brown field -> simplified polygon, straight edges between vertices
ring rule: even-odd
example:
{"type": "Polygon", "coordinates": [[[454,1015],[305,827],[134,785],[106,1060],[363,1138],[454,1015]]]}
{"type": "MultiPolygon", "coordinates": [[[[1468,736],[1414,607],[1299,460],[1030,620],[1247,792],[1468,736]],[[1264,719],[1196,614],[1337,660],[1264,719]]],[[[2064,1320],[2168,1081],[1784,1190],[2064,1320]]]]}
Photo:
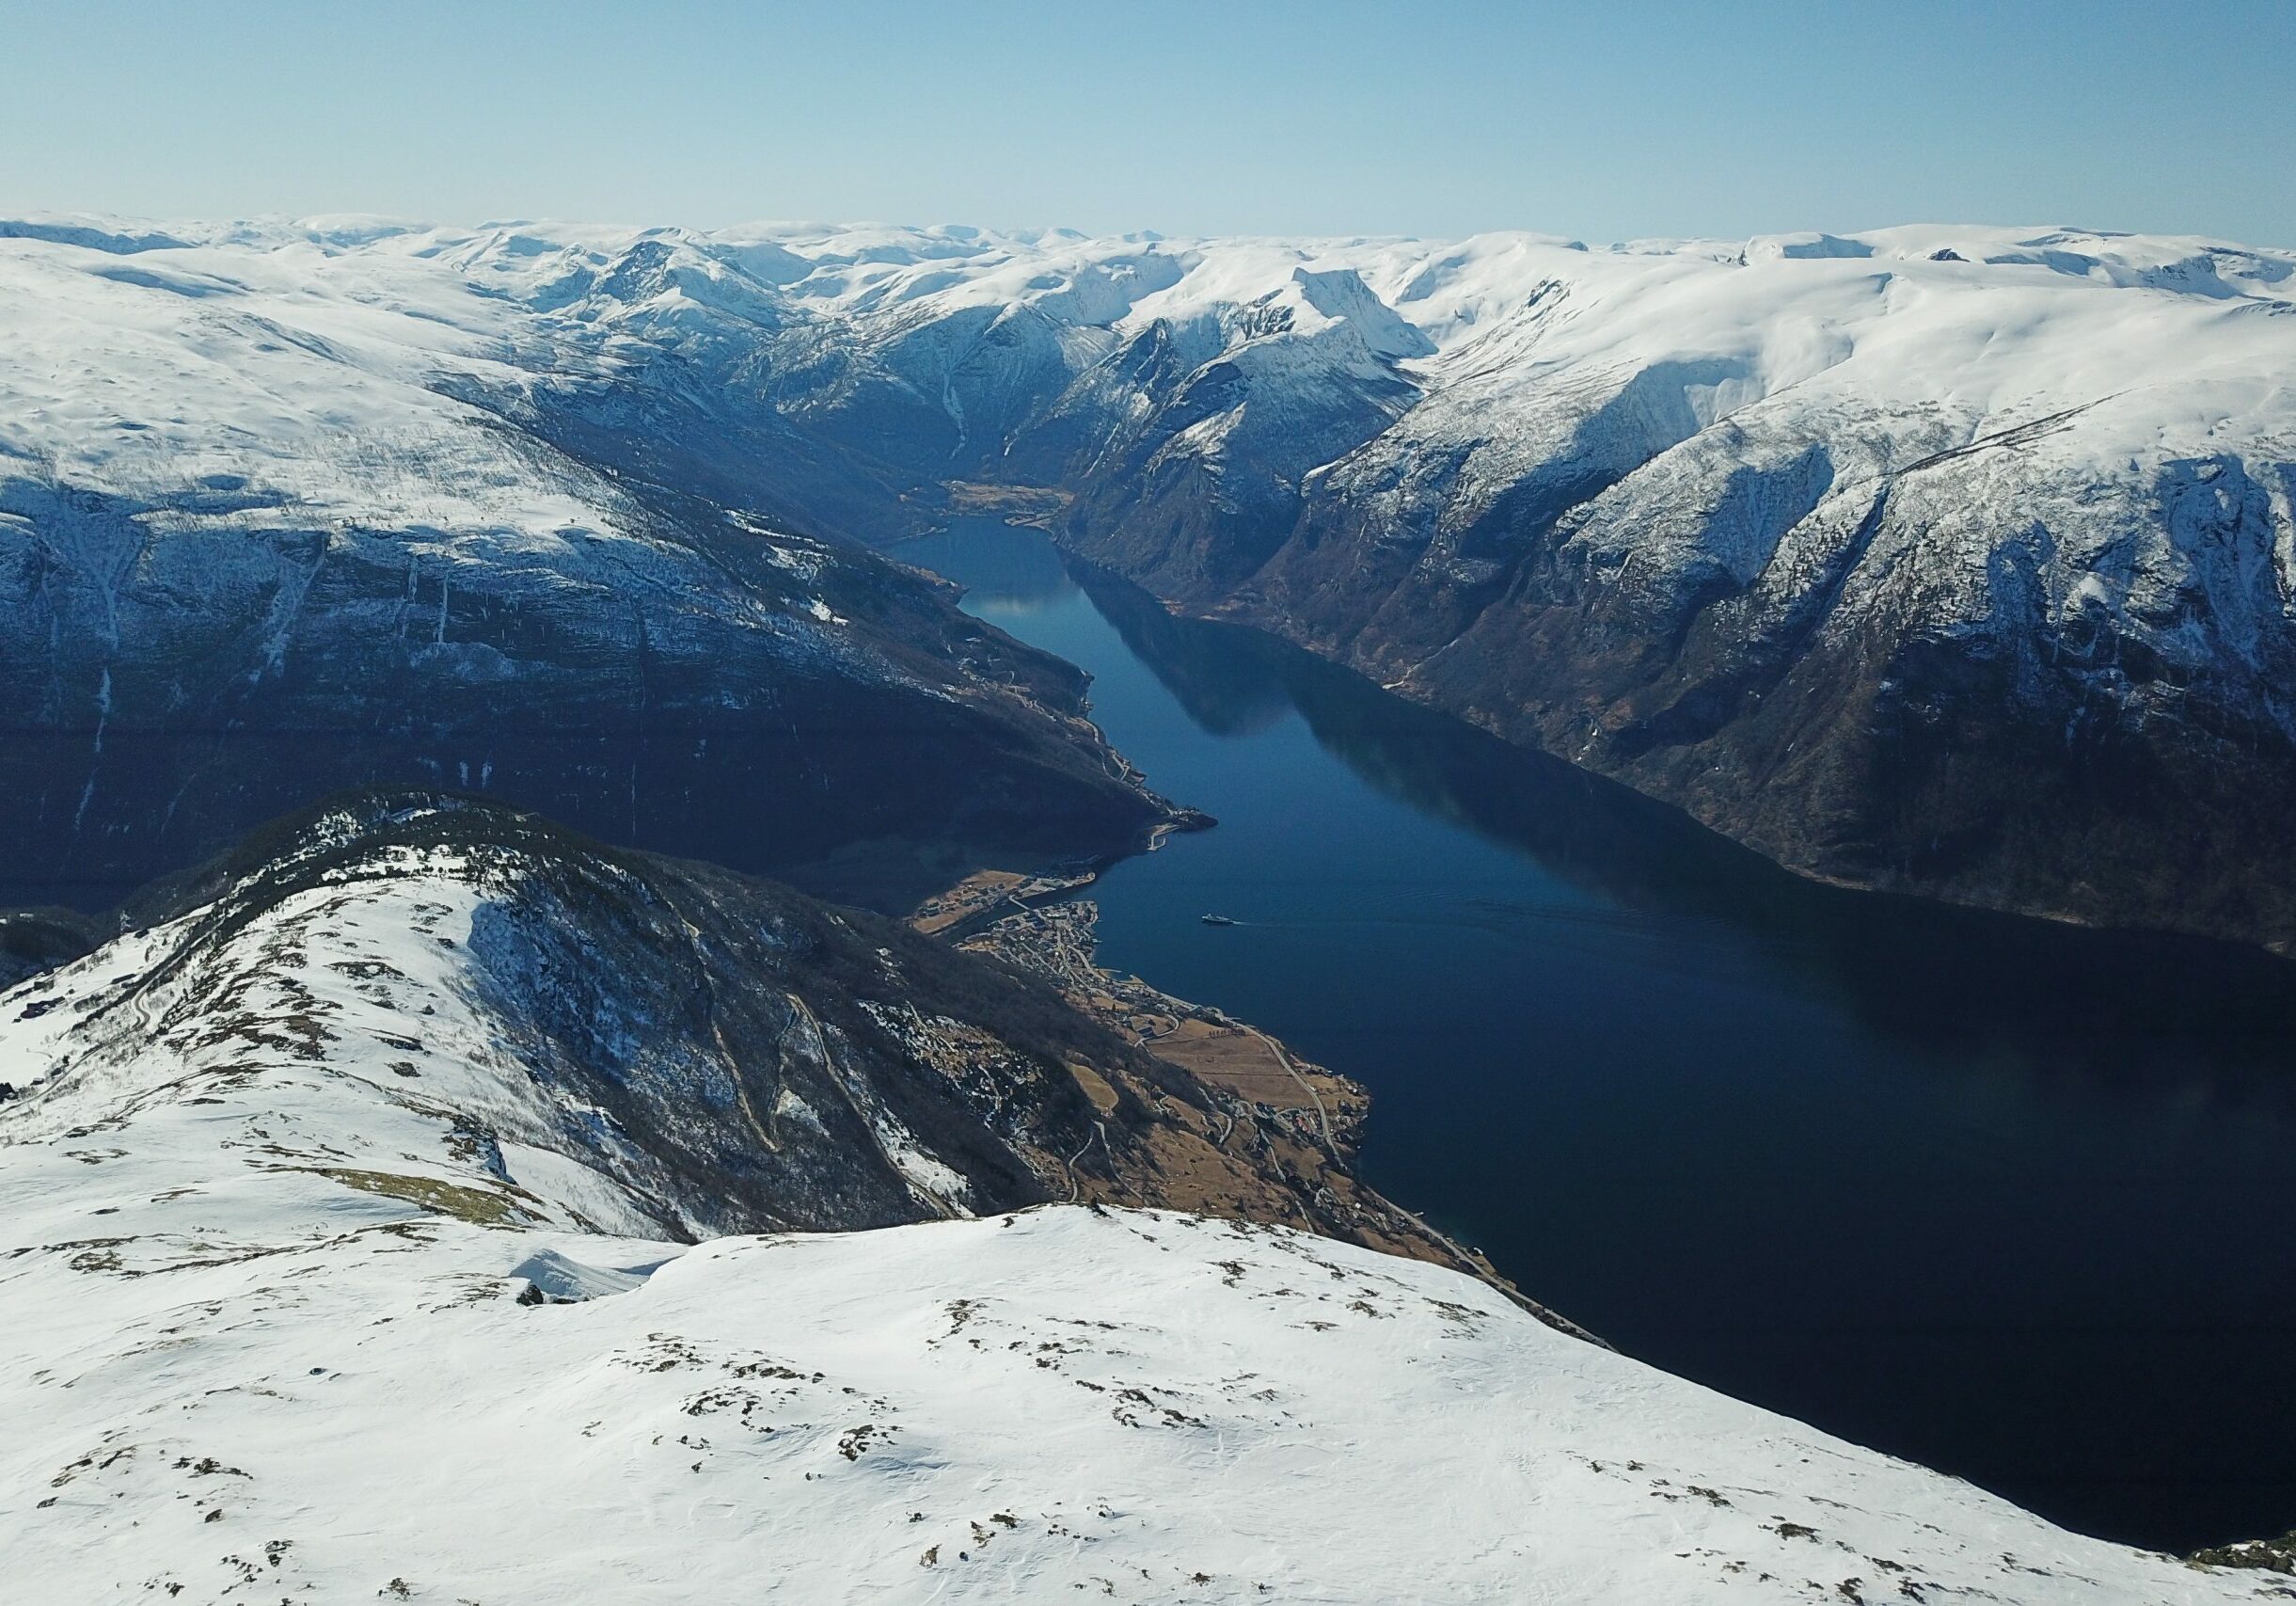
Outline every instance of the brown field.
{"type": "Polygon", "coordinates": [[[1068,493],[1049,487],[1004,485],[949,480],[945,485],[951,509],[958,513],[994,515],[1013,522],[1041,525],[1067,506],[1070,499],[1068,493]]]}
{"type": "Polygon", "coordinates": [[[1252,1033],[1198,1020],[1182,1020],[1175,1031],[1145,1045],[1151,1054],[1252,1102],[1277,1108],[1308,1108],[1313,1101],[1264,1040],[1252,1033]]]}

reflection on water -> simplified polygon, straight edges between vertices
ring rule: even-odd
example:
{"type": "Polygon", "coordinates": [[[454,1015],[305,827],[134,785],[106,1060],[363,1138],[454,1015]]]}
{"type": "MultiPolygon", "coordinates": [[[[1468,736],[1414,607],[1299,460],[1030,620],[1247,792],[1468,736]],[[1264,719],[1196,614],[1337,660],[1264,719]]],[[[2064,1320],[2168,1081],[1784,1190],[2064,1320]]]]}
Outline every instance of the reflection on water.
{"type": "Polygon", "coordinates": [[[1096,889],[1107,962],[1254,1020],[1370,1086],[1376,1099],[1365,1161],[1372,1182],[1481,1247],[1530,1291],[1643,1358],[1850,1437],[1945,1468],[2085,1530],[2172,1549],[2296,1526],[2296,1385],[2286,1363],[2296,1325],[2295,970],[2269,955],[2200,942],[2096,933],[1807,883],[1636,795],[1386,695],[1354,676],[1244,628],[1176,618],[1121,581],[1069,572],[1037,534],[974,522],[900,552],[969,585],[971,611],[1092,671],[1095,717],[1162,792],[1218,816],[1220,827],[1116,867],[1096,889]]]}

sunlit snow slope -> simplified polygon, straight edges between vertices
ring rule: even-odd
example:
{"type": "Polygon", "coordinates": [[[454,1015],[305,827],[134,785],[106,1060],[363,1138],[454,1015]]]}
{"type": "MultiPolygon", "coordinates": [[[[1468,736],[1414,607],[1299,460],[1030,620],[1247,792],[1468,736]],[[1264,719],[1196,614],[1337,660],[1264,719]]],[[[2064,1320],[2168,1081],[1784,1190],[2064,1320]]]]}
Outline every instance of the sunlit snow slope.
{"type": "MultiPolygon", "coordinates": [[[[351,865],[325,852],[327,831],[387,833],[391,822],[320,817],[254,893],[243,887],[1,994],[0,1253],[0,1539],[10,1602],[404,1600],[483,1603],[907,1600],[1794,1602],[2199,1602],[2288,1598],[2271,1576],[2209,1570],[2069,1535],[1971,1487],[1739,1405],[1560,1332],[1465,1275],[1291,1232],[1172,1213],[1058,1204],[967,1219],[993,1175],[900,1077],[939,1073],[971,1095],[1014,1071],[1012,1051],[926,1011],[905,1024],[940,1036],[942,1063],[908,1069],[863,1044],[839,992],[926,950],[841,953],[791,911],[760,917],[758,938],[785,956],[748,1028],[778,1023],[783,1093],[763,1110],[706,1051],[708,1021],[599,940],[627,911],[569,923],[547,962],[512,966],[487,915],[533,867],[470,830],[445,852],[384,843],[351,865]],[[838,1233],[711,1234],[746,1145],[792,1216],[833,1209],[959,1218],[838,1233]],[[594,1064],[561,1060],[567,1000],[595,1024],[594,1064]]],[[[646,946],[704,970],[727,930],[701,917],[679,948],[681,889],[668,883],[629,895],[665,918],[646,946]]],[[[1017,1153],[1059,1111],[1014,1110],[1017,1153]]]]}
{"type": "Polygon", "coordinates": [[[2072,1537],[1956,1482],[1853,1448],[1559,1334],[1465,1277],[1310,1238],[1180,1216],[1053,1207],[1016,1216],[840,1235],[718,1239],[694,1247],[574,1231],[567,1215],[613,1213],[599,1190],[541,1183],[536,1212],[486,1219],[499,1188],[483,1168],[408,1164],[441,1148],[446,1123],[383,1107],[356,1083],[293,1089],[206,1077],[174,1088],[129,1075],[10,1112],[0,1121],[7,1479],[0,1512],[13,1598],[36,1606],[102,1598],[615,1601],[1072,1598],[1340,1601],[1558,1599],[1631,1603],[1960,1598],[2146,1603],[2264,1598],[2265,1584],[2072,1537]]]}

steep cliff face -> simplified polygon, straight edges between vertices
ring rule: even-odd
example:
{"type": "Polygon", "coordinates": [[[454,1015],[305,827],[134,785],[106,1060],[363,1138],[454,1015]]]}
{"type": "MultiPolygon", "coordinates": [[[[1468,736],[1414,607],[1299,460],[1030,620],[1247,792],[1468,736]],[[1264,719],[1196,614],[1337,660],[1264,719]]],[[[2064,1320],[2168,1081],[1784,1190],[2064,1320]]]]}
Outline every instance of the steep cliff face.
{"type": "Polygon", "coordinates": [[[2102,284],[2105,264],[1940,262],[1884,236],[1875,253],[1702,265],[1657,328],[1634,326],[1655,289],[1565,288],[1460,354],[1456,382],[1313,479],[1301,517],[1245,586],[1180,595],[1275,624],[1399,688],[1667,798],[1787,864],[1832,878],[2086,919],[2198,929],[2288,945],[2296,930],[2287,820],[2296,660],[2290,528],[2289,332],[2284,262],[2220,253],[2201,260],[2253,267],[2244,285],[2102,284]]]}
{"type": "Polygon", "coordinates": [[[2020,457],[2036,434],[2019,430],[1902,467],[1847,474],[1835,446],[1746,421],[1680,447],[1560,514],[1533,492],[1452,532],[1423,502],[1369,516],[1339,488],[1320,499],[1240,605],[1401,690],[1655,793],[1789,865],[1837,879],[2094,920],[2195,928],[2286,944],[2296,928],[2282,799],[2295,777],[2285,689],[2296,682],[2296,639],[2288,623],[2285,516],[2239,452],[2164,462],[2109,482],[2059,483],[2020,457]],[[1437,534],[1415,549],[1397,537],[1420,518],[1437,534]]]}

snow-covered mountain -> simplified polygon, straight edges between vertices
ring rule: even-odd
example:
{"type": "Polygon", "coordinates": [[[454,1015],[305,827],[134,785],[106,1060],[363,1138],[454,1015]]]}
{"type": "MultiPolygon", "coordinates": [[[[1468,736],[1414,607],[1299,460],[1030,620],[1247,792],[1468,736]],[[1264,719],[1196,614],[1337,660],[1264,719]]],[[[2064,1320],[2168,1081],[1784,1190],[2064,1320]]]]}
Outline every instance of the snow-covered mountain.
{"type": "Polygon", "coordinates": [[[1183,605],[1266,624],[1399,690],[1653,791],[1790,865],[1832,879],[2080,917],[2296,941],[2296,838],[2282,803],[2296,784],[2296,255],[2198,240],[1926,226],[1862,234],[1583,246],[1518,234],[1453,242],[1077,242],[994,247],[974,273],[912,264],[827,289],[857,376],[802,404],[831,437],[926,443],[904,463],[918,477],[1042,485],[1065,495],[1064,539],[1183,605]],[[1036,409],[997,446],[958,417],[984,385],[999,419],[1036,409]]]}
{"type": "Polygon", "coordinates": [[[2278,1574],[2201,1567],[2070,1535],[1971,1487],[1733,1402],[1574,1337],[1458,1271],[1224,1216],[1073,1203],[965,1218],[1032,1200],[1203,1185],[1214,1145],[1180,1149],[1204,1105],[1018,978],[890,926],[707,869],[582,845],[521,815],[449,800],[400,797],[322,809],[152,898],[182,911],[1,994],[0,1289],[0,1535],[11,1599],[46,1606],[115,1596],[173,1600],[689,1601],[760,1592],[800,1599],[1763,1602],[1985,1600],[2149,1605],[2288,1598],[2278,1574]]]}
{"type": "MultiPolygon", "coordinates": [[[[225,808],[213,763],[169,755],[183,792],[115,798],[103,759],[142,732],[272,729],[332,719],[368,744],[404,734],[358,688],[386,683],[445,779],[550,769],[505,745],[497,710],[514,696],[563,699],[569,731],[679,708],[676,752],[562,754],[536,802],[605,827],[600,774],[671,768],[657,800],[776,785],[863,714],[841,705],[790,745],[735,763],[796,664],[823,665],[890,709],[982,706],[976,683],[1044,679],[909,598],[880,619],[894,582],[846,554],[761,530],[890,541],[974,504],[1031,505],[1074,546],[1189,607],[1249,617],[1428,701],[1661,795],[1788,864],[1829,878],[2088,918],[2296,940],[2296,254],[2196,240],[1969,226],[1608,246],[1511,233],[1458,242],[1087,239],[1069,233],[767,225],[709,234],[532,224],[447,231],[354,218],[196,227],[50,217],[0,227],[0,603],[8,609],[7,686],[54,737],[30,828],[82,851],[135,835],[134,818],[200,818],[225,808]]],[[[1037,747],[978,797],[990,814],[1040,780],[1037,747]]],[[[1107,810],[1089,782],[1062,818],[1107,810]]]]}
{"type": "Polygon", "coordinates": [[[1348,1142],[1314,1143],[1278,1111],[1144,1052],[1035,979],[893,922],[705,865],[605,847],[504,806],[445,795],[384,790],[347,796],[272,825],[202,867],[150,887],[120,914],[118,940],[23,983],[0,1017],[16,1023],[0,1095],[61,1109],[157,1078],[171,1101],[224,1087],[262,1105],[245,1141],[267,1160],[394,1195],[436,1188],[466,1215],[686,1239],[739,1231],[868,1227],[1062,1201],[1210,1209],[1463,1264],[1463,1254],[1355,1181],[1348,1142]],[[359,1145],[298,1137],[301,1102],[345,1082],[376,1107],[359,1145]]]}
{"type": "MultiPolygon", "coordinates": [[[[787,873],[862,848],[887,862],[937,853],[910,897],[982,854],[1120,851],[1164,815],[1081,718],[1082,676],[958,613],[947,589],[848,545],[792,533],[750,503],[729,508],[698,485],[514,422],[459,395],[510,398],[575,372],[612,406],[652,417],[633,338],[564,339],[532,308],[492,294],[431,243],[359,227],[179,242],[173,237],[16,224],[0,230],[0,693],[13,712],[0,757],[0,833],[49,890],[76,878],[90,908],[220,847],[262,820],[342,787],[386,781],[491,790],[624,838],[787,873]]],[[[674,420],[643,438],[673,452],[674,420]]]]}
{"type": "MultiPolygon", "coordinates": [[[[2296,844],[2281,803],[2296,787],[2296,258],[2177,242],[1922,229],[1862,237],[1590,253],[1531,242],[1481,242],[1418,268],[1392,293],[1448,343],[1415,371],[1422,394],[1391,426],[1298,475],[1291,500],[1265,519],[1189,488],[1168,501],[1116,486],[1081,505],[1073,538],[1175,597],[1267,622],[1395,687],[1655,792],[1790,865],[1833,878],[2061,914],[2296,939],[2296,844]]],[[[1163,472],[1225,474],[1218,454],[1188,451],[1163,472]]]]}

